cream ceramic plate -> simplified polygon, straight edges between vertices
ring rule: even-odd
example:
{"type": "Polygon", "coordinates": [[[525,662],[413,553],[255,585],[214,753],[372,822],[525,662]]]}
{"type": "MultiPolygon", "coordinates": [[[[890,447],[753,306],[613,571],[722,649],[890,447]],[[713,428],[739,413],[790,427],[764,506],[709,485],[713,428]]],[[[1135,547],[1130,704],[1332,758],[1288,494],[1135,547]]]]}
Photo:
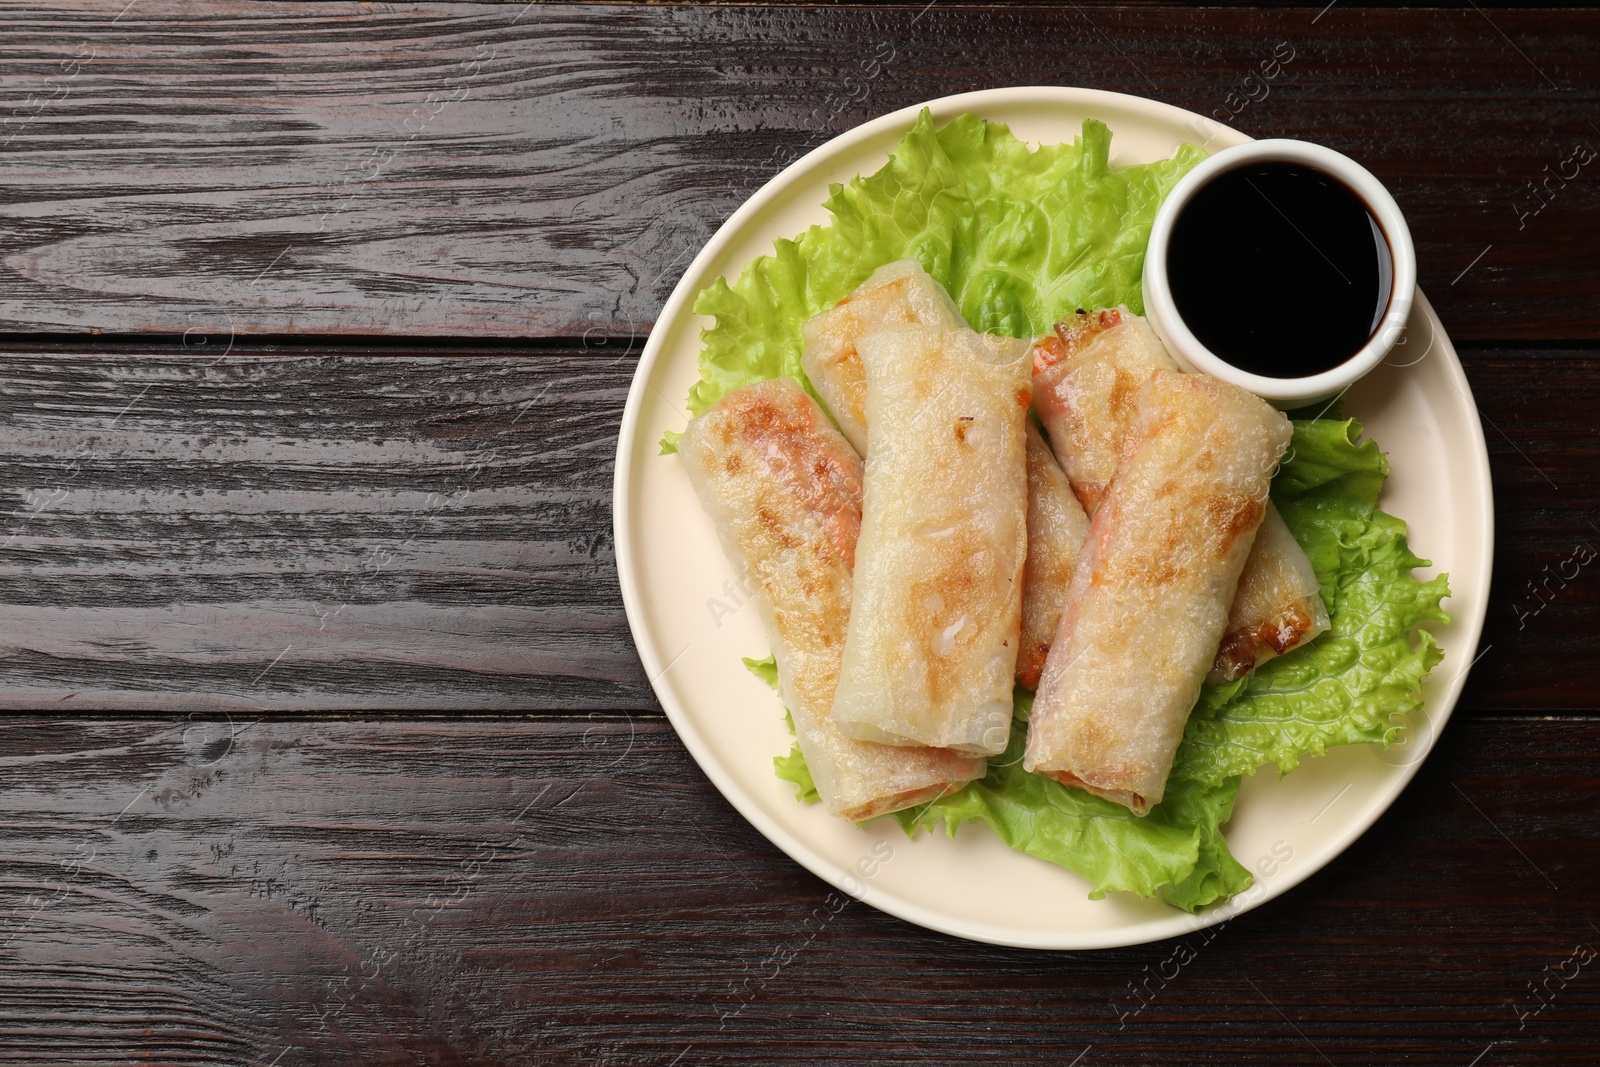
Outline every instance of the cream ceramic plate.
{"type": "MultiPolygon", "coordinates": [[[[830,183],[877,171],[919,113],[914,106],[867,123],[819,147],[774,178],[736,212],[697,256],[669,299],[643,352],[623,416],[615,473],[614,524],[622,594],[639,654],[666,714],[699,765],[736,809],[776,845],[827,882],[889,913],[935,930],[992,943],[1050,949],[1088,949],[1134,944],[1177,936],[1243,912],[1288,890],[1337,856],[1383,813],[1409,781],[1456,702],[1479,639],[1490,581],[1492,537],[1491,485],[1481,427],[1459,360],[1431,307],[1419,292],[1407,343],[1347,395],[1346,407],[1391,456],[1394,470],[1382,506],[1409,522],[1414,550],[1451,574],[1453,624],[1438,632],[1447,657],[1426,685],[1424,715],[1405,743],[1380,754],[1372,745],[1337,749],[1280,780],[1271,770],[1246,780],[1226,835],[1232,853],[1256,875],[1256,884],[1227,905],[1196,917],[1121,893],[1093,902],[1077,875],[1007,848],[983,826],[968,824],[952,841],[941,833],[909,841],[890,819],[857,828],[795,801],[792,787],[773,776],[772,759],[790,747],[778,698],[739,661],[769,654],[767,639],[676,459],[656,455],[663,431],[682,431],[688,418],[681,402],[696,378],[702,319],[691,312],[695,294],[719,275],[735,278],[752,258],[771,251],[772,242],[828,220],[822,205],[830,183]]],[[[1198,129],[1212,133],[1211,150],[1249,140],[1183,110],[1140,98],[1082,89],[1031,87],[967,93],[927,104],[941,122],[968,111],[1000,121],[1032,143],[1070,141],[1091,116],[1112,128],[1114,165],[1163,159],[1198,129]]]]}

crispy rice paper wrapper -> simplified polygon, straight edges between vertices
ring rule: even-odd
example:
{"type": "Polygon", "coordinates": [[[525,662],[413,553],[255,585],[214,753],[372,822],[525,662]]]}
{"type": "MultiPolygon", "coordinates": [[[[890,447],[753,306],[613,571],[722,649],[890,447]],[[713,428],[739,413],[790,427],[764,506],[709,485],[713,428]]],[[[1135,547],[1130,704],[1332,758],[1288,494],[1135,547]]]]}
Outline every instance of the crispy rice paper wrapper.
{"type": "MultiPolygon", "coordinates": [[[[1116,471],[1140,389],[1155,369],[1178,369],[1145,320],[1121,308],[1078,315],[1057,325],[1056,334],[1035,342],[1035,408],[1049,435],[1056,454],[1086,511],[1093,517],[1116,471]]],[[[1249,557],[1209,679],[1217,683],[1235,679],[1267,659],[1313,639],[1328,629],[1329,619],[1311,563],[1269,501],[1263,531],[1249,557]]]]}
{"type": "Polygon", "coordinates": [[[1097,510],[1035,698],[1024,759],[1026,769],[1087,790],[1144,814],[1160,801],[1184,727],[1212,663],[1246,559],[1264,514],[1271,477],[1293,433],[1288,420],[1264,400],[1208,377],[1156,369],[1141,389],[1123,460],[1097,510]]]}
{"type": "MultiPolygon", "coordinates": [[[[857,347],[863,338],[888,327],[915,324],[954,327],[966,325],[941,286],[913,260],[902,260],[882,267],[835,308],[810,320],[805,326],[806,346],[802,360],[804,370],[850,443],[862,454],[867,449],[866,382],[857,347]]],[[[1021,645],[1016,668],[1016,681],[1030,690],[1035,687],[1064,605],[1075,562],[1088,530],[1088,518],[1043,437],[1030,422],[1027,433],[1028,543],[1023,588],[1021,645]]]]}
{"type": "Polygon", "coordinates": [[[1015,676],[1018,683],[1028,689],[1035,689],[1059,625],[1078,558],[1089,533],[1090,522],[1040,431],[1030,421],[1027,427],[1027,469],[1028,491],[1027,522],[1028,545],[1024,576],[1020,649],[1015,676]]]}
{"type": "Polygon", "coordinates": [[[791,714],[799,744],[825,807],[832,814],[857,822],[930,801],[985,773],[984,760],[940,749],[890,746],[848,738],[836,728],[831,716],[852,600],[852,568],[861,521],[862,463],[813,400],[792,381],[782,378],[738,388],[690,423],[677,448],[701,504],[715,524],[728,557],[754,594],[776,661],[780,693],[791,714]]]}
{"type": "Polygon", "coordinates": [[[919,325],[952,328],[967,325],[945,291],[915,260],[906,259],[887,264],[833,308],[807,321],[803,328],[805,343],[801,362],[806,375],[823,400],[844,435],[859,454],[867,454],[866,390],[865,373],[856,347],[861,339],[880,330],[898,326],[919,325]]]}
{"type": "Polygon", "coordinates": [[[855,599],[833,715],[843,731],[864,740],[951,748],[977,756],[1002,753],[1008,740],[1020,630],[1023,570],[1027,546],[1026,417],[1030,399],[1028,343],[959,329],[904,327],[869,334],[858,345],[867,380],[868,457],[862,530],[857,556],[855,599]]]}

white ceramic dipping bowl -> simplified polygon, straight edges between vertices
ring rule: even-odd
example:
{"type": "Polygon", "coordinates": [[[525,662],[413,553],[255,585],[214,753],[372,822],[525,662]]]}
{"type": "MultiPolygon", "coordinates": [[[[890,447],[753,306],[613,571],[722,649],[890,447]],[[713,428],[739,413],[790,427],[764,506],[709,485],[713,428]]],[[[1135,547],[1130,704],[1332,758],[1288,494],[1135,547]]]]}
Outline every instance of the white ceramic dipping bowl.
{"type": "MultiPolygon", "coordinates": [[[[1416,257],[1409,229],[1395,199],[1369,171],[1348,157],[1323,146],[1291,139],[1266,139],[1226,148],[1202,162],[1181,179],[1161,206],[1154,221],[1143,267],[1143,290],[1147,318],[1174,358],[1187,370],[1206,373],[1246,389],[1283,408],[1294,408],[1335,397],[1379,364],[1403,335],[1416,293],[1416,257]],[[1312,376],[1285,378],[1264,376],[1237,368],[1205,347],[1183,321],[1172,295],[1167,269],[1169,245],[1175,222],[1196,193],[1218,177],[1243,166],[1263,163],[1290,163],[1316,169],[1343,183],[1356,195],[1383,232],[1389,250],[1392,282],[1387,306],[1367,344],[1337,366],[1312,376]]],[[[1285,337],[1285,344],[1294,344],[1294,337],[1285,337]]]]}

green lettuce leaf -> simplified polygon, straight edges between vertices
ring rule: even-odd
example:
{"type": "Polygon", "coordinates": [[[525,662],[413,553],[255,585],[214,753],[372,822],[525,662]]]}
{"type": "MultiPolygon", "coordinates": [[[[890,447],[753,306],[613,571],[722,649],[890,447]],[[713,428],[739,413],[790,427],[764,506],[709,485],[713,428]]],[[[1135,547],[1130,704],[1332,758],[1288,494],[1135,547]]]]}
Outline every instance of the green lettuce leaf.
{"type": "Polygon", "coordinates": [[[938,132],[939,143],[966,184],[973,215],[960,230],[947,288],[974,330],[1028,338],[1048,332],[1053,324],[1078,310],[1126,305],[1137,314],[1143,314],[1141,279],[1145,249],[1157,208],[1170,188],[1206,154],[1192,145],[1183,145],[1173,159],[1114,169],[1109,166],[1111,131],[1101,122],[1087,121],[1077,142],[1029,148],[1002,125],[967,114],[953,120],[938,132]]]}
{"type": "Polygon", "coordinates": [[[1197,861],[1188,874],[1180,878],[1174,873],[1173,880],[1160,888],[1160,895],[1167,903],[1193,913],[1214,902],[1226,900],[1252,885],[1253,876],[1231,855],[1221,829],[1231,816],[1236,799],[1240,780],[1236,777],[1214,786],[1202,785],[1186,779],[1170,780],[1161,804],[1147,817],[1161,817],[1174,825],[1194,827],[1199,835],[1197,861]]]}
{"type": "MultiPolygon", "coordinates": [[[[786,755],[778,756],[773,758],[775,773],[780,780],[789,782],[796,787],[796,797],[801,803],[812,804],[819,803],[821,799],[811,774],[797,742],[792,742],[790,752],[786,755]]],[[[786,715],[792,734],[794,729],[792,718],[786,715]]]]}
{"type": "MultiPolygon", "coordinates": [[[[975,329],[1030,338],[1080,308],[1126,305],[1142,314],[1141,276],[1145,243],[1161,198],[1205,153],[1186,144],[1171,161],[1110,168],[1110,130],[1090,119],[1073,145],[1046,145],[1032,151],[1002,124],[963,115],[938,130],[926,108],[881,170],[829,190],[830,226],[814,226],[793,240],[777,240],[772,255],[755,258],[732,285],[720,277],[697,296],[693,311],[716,320],[702,335],[701,376],[686,401],[690,414],[700,414],[730,389],[784,375],[811,390],[800,364],[805,320],[835,305],[881,265],[914,257],[951,295],[975,329]]],[[[675,451],[675,437],[667,436],[660,445],[663,455],[675,451]]]]}
{"type": "Polygon", "coordinates": [[[1022,766],[1032,694],[1018,688],[1011,734],[1006,753],[990,760],[986,776],[930,804],[893,815],[909,836],[942,823],[952,837],[963,822],[982,821],[1011,847],[1074,871],[1090,883],[1090,899],[1101,899],[1110,891],[1129,891],[1145,897],[1161,894],[1169,903],[1191,911],[1248,887],[1251,877],[1229,854],[1219,828],[1232,813],[1238,779],[1216,788],[1185,781],[1146,817],[1135,816],[1128,808],[1025,771],[1022,766]]]}
{"type": "MultiPolygon", "coordinates": [[[[797,741],[792,741],[789,754],[773,758],[776,776],[795,785],[799,802],[809,804],[819,803],[821,798],[797,741]]],[[[769,654],[765,659],[757,660],[746,657],[740,658],[747,669],[761,679],[776,692],[779,688],[775,657],[769,654]]],[[[791,735],[796,733],[791,713],[785,710],[785,720],[791,735]]]]}
{"type": "Polygon", "coordinates": [[[774,655],[769,654],[765,659],[757,660],[746,657],[741,657],[741,661],[748,670],[775,691],[779,690],[777,667],[774,655]]]}

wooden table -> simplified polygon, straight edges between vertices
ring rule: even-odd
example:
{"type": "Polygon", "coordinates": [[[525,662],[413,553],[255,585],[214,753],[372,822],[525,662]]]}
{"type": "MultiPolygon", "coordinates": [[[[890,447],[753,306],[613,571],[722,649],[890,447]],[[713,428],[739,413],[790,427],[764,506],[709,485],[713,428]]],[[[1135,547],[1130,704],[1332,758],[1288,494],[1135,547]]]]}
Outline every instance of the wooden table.
{"type": "Polygon", "coordinates": [[[0,1064],[1068,1064],[1586,1064],[1600,1063],[1600,562],[1600,480],[1600,162],[1574,162],[1600,145],[1600,12],[1591,9],[1099,6],[674,7],[69,0],[0,12],[0,704],[17,713],[0,720],[0,1064]],[[839,897],[761,838],[716,793],[663,721],[630,642],[616,583],[608,497],[622,398],[654,316],[689,258],[748,193],[805,150],[873,115],[948,92],[1019,83],[1075,84],[1152,96],[1264,135],[1308,137],[1357,156],[1389,185],[1412,221],[1426,290],[1460,348],[1490,442],[1499,548],[1487,631],[1461,707],[1416,781],[1362,841],[1299,888],[1207,937],[1094,953],[1011,951],[938,936],[839,897]],[[1294,56],[1266,79],[1260,65],[1284,47],[1294,56]]]}

